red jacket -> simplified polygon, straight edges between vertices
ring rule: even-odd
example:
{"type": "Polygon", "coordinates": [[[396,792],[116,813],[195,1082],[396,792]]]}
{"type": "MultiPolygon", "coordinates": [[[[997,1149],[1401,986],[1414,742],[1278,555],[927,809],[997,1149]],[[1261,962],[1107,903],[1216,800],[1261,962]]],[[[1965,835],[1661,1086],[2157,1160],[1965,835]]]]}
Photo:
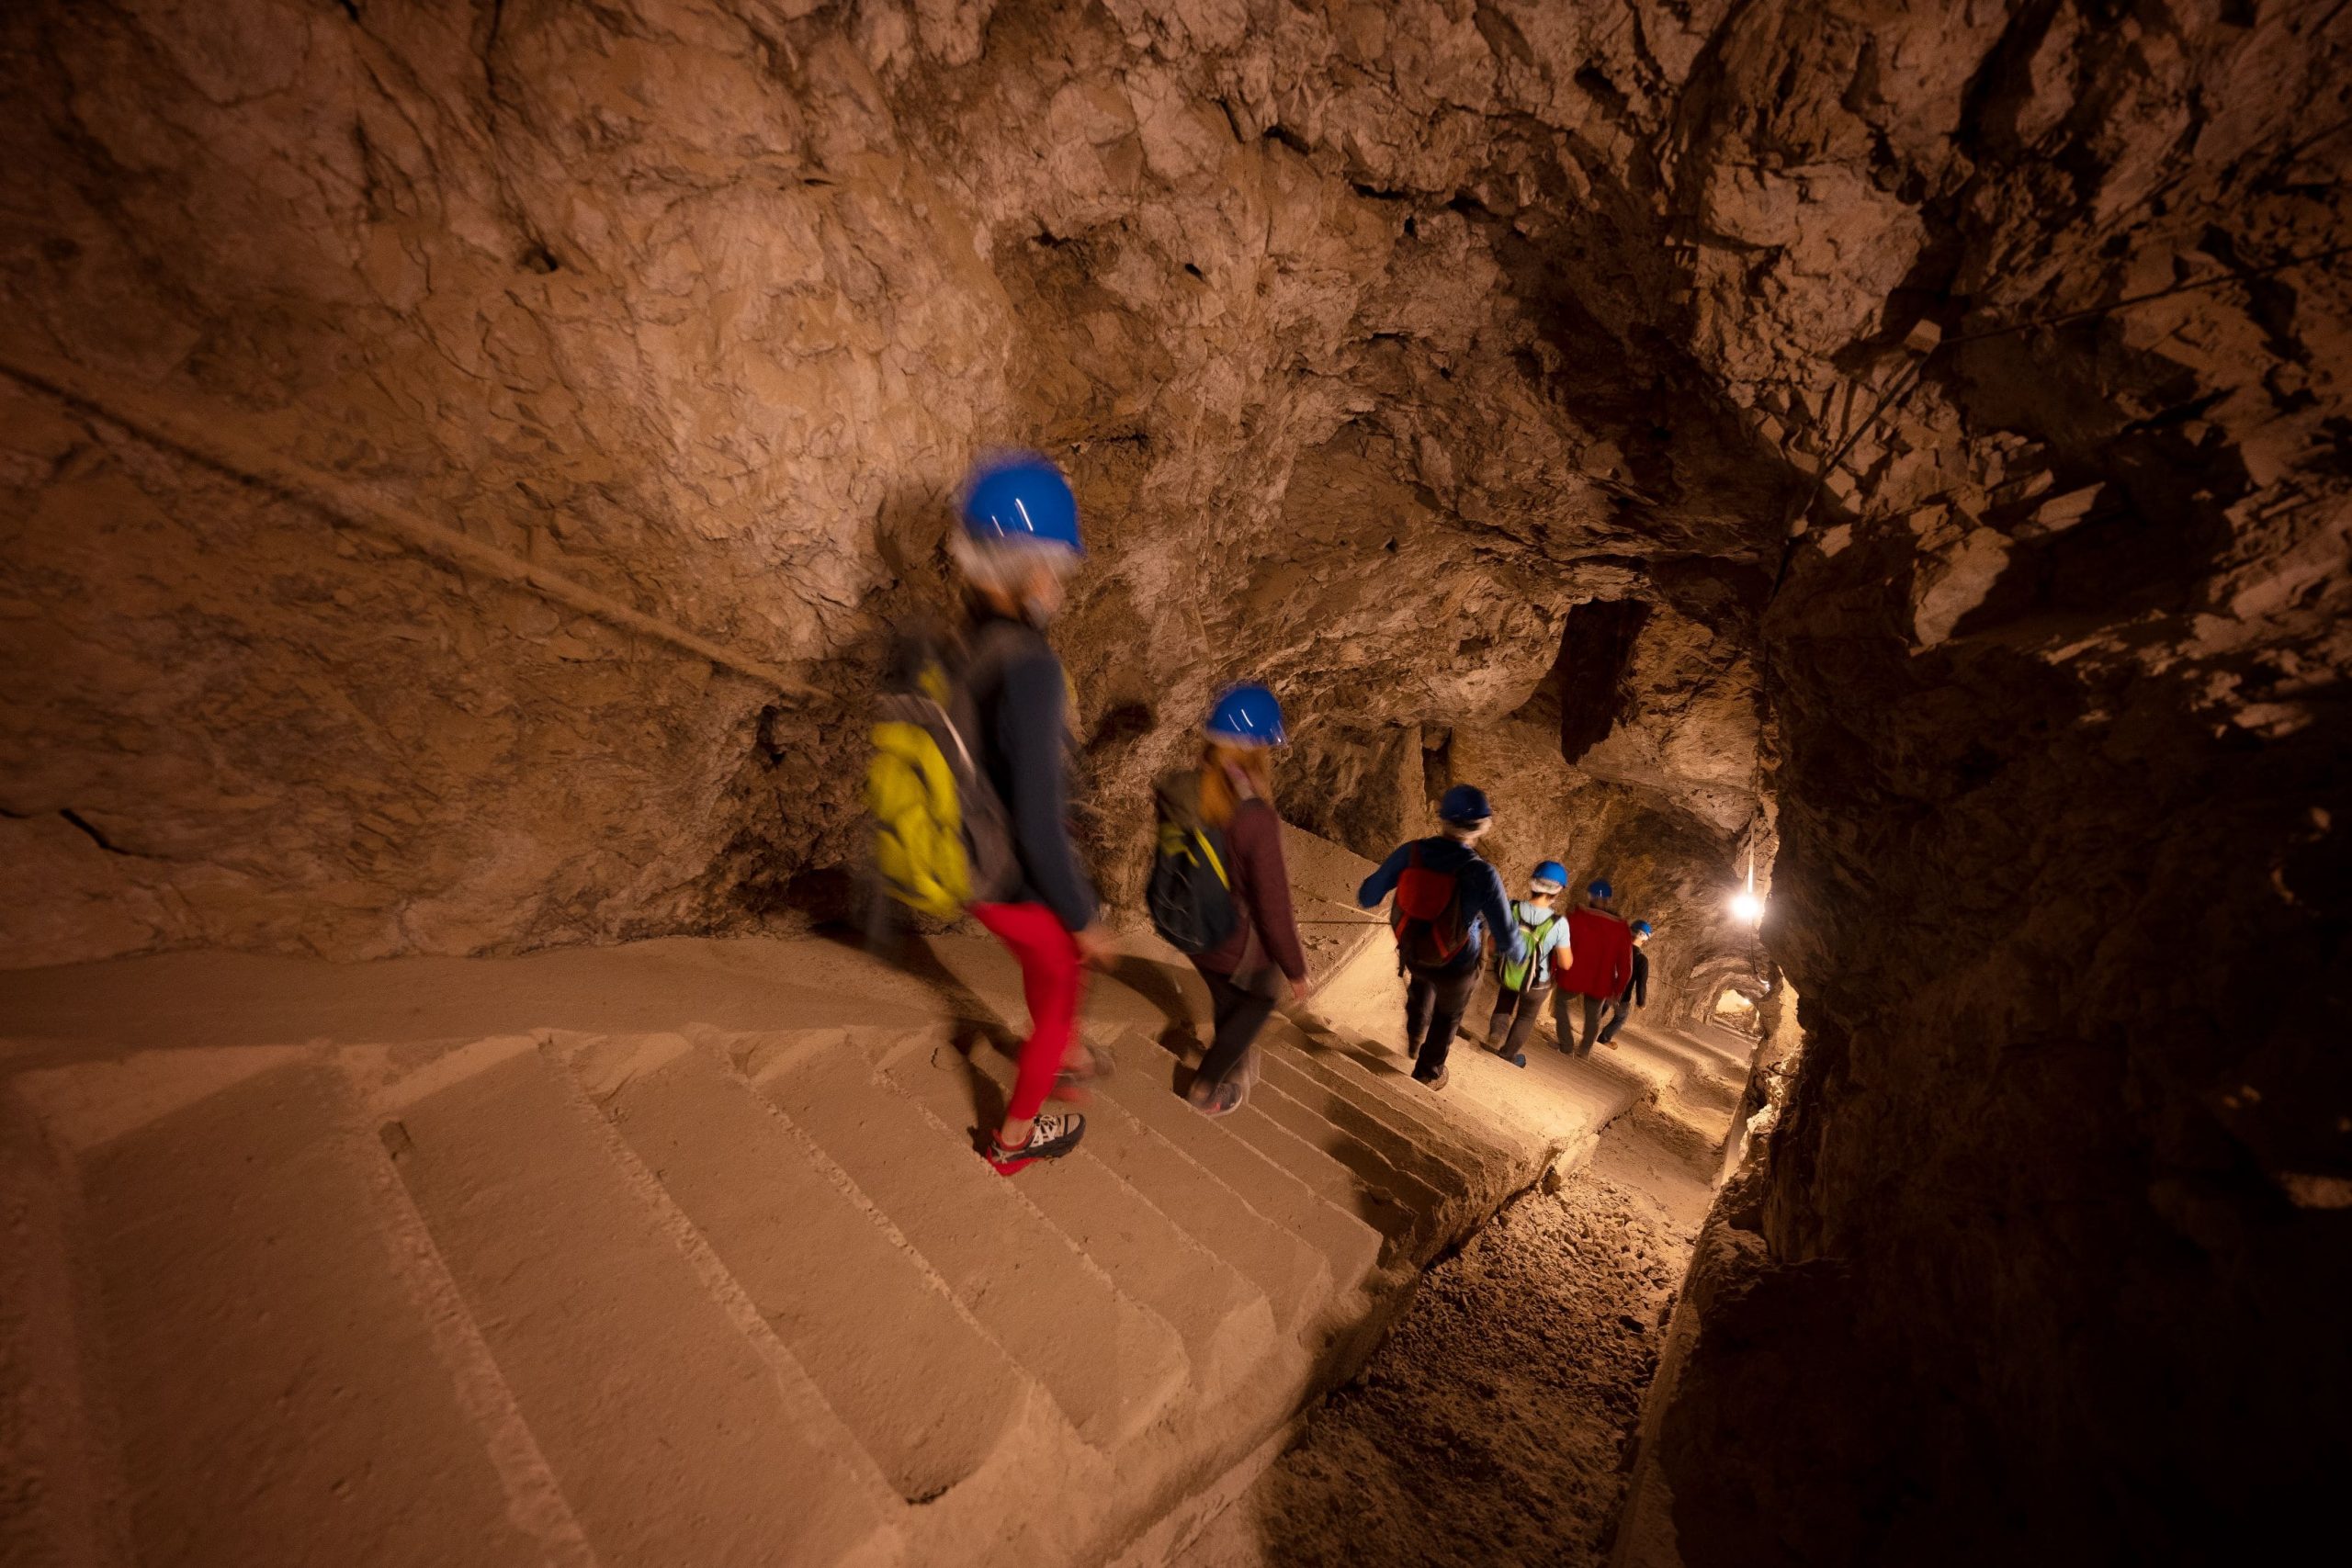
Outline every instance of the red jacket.
{"type": "Polygon", "coordinates": [[[1555,973],[1562,990],[1606,999],[1622,995],[1632,975],[1633,936],[1629,924],[1615,916],[1587,907],[1574,909],[1567,916],[1571,962],[1564,968],[1555,962],[1555,973]]]}

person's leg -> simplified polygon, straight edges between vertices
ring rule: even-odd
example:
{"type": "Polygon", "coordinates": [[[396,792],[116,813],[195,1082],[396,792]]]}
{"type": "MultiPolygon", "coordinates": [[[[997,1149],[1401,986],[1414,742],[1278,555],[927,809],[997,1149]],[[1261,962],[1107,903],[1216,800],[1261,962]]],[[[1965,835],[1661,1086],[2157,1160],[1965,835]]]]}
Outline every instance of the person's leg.
{"type": "Polygon", "coordinates": [[[1563,987],[1555,986],[1551,997],[1551,1009],[1555,1023],[1555,1047],[1563,1053],[1574,1055],[1576,1031],[1572,1017],[1572,994],[1563,987]]]}
{"type": "Polygon", "coordinates": [[[1458,976],[1443,976],[1431,977],[1432,1005],[1427,1031],[1422,1039],[1413,1076],[1423,1082],[1434,1082],[1444,1076],[1448,1052],[1463,1015],[1468,1006],[1478,976],[1475,967],[1458,976]]]}
{"type": "Polygon", "coordinates": [[[1524,1004],[1530,993],[1498,986],[1487,1029],[1488,1044],[1501,1050],[1507,1029],[1515,1028],[1515,1014],[1526,1010],[1524,1004]]]}
{"type": "Polygon", "coordinates": [[[1543,993],[1532,990],[1523,994],[1508,1036],[1500,1052],[1509,1058],[1523,1059],[1525,1046],[1544,1010],[1543,993]]]}
{"type": "Polygon", "coordinates": [[[1221,999],[1217,1009],[1216,1032],[1199,1070],[1199,1077],[1212,1084],[1222,1083],[1232,1077],[1275,1006],[1277,998],[1269,981],[1274,971],[1267,970],[1248,977],[1236,976],[1223,980],[1221,989],[1227,999],[1221,999]]]}
{"type": "Polygon", "coordinates": [[[1035,904],[973,905],[971,912],[1011,950],[1022,967],[1025,1000],[1031,1016],[1031,1030],[1020,1051],[1017,1076],[999,1139],[1005,1148],[1017,1148],[1027,1141],[1031,1125],[1047,1097],[1069,1048],[1084,988],[1085,970],[1074,939],[1046,906],[1035,904]]]}
{"type": "Polygon", "coordinates": [[[1630,1006],[1622,998],[1613,998],[1607,1005],[1607,1019],[1600,1030],[1597,1038],[1600,1044],[1613,1045],[1614,1038],[1630,1015],[1630,1006]]]}
{"type": "Polygon", "coordinates": [[[1585,1055],[1590,1053],[1598,1032],[1600,1014],[1602,1003],[1600,998],[1587,995],[1582,997],[1582,1026],[1577,1055],[1585,1055]]]}
{"type": "Polygon", "coordinates": [[[1434,987],[1428,977],[1417,972],[1410,974],[1407,998],[1405,1026],[1406,1045],[1408,1056],[1417,1056],[1427,1030],[1435,998],[1434,987]]]}

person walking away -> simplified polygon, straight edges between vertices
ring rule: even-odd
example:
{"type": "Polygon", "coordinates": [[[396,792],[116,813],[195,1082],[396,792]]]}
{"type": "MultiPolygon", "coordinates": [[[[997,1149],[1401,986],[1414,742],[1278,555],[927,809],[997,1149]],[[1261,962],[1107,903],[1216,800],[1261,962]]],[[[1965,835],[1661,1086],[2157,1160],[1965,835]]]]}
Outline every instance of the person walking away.
{"type": "Polygon", "coordinates": [[[1527,1066],[1523,1047],[1553,990],[1552,971],[1555,953],[1566,939],[1566,918],[1554,910],[1555,900],[1565,888],[1566,871],[1557,861],[1540,862],[1531,875],[1528,897],[1513,905],[1512,917],[1530,952],[1523,962],[1513,964],[1498,956],[1498,990],[1487,1027],[1487,1043],[1516,1066],[1527,1066]]]}
{"type": "Polygon", "coordinates": [[[1600,1030],[1597,1038],[1600,1044],[1613,1047],[1614,1038],[1635,1007],[1645,1008],[1648,962],[1644,949],[1652,933],[1652,926],[1646,920],[1634,920],[1630,927],[1632,938],[1631,976],[1624,989],[1611,1003],[1611,1015],[1600,1030]]]}
{"type": "Polygon", "coordinates": [[[1625,923],[1609,909],[1613,891],[1608,880],[1597,878],[1588,886],[1586,904],[1568,915],[1570,962],[1559,967],[1559,1048],[1579,1056],[1590,1054],[1597,1034],[1602,1004],[1619,996],[1631,980],[1633,950],[1632,934],[1625,923]],[[1570,994],[1582,998],[1582,1023],[1579,1043],[1571,1047],[1565,1004],[1570,994]]]}
{"type": "Polygon", "coordinates": [[[1236,919],[1222,942],[1189,956],[1210,993],[1213,1036],[1187,1094],[1190,1103],[1207,1115],[1221,1116],[1238,1109],[1247,1096],[1249,1051],[1276,1005],[1283,984],[1302,1003],[1313,990],[1297,930],[1272,786],[1273,752],[1287,741],[1279,702],[1263,685],[1239,685],[1222,694],[1204,727],[1204,745],[1198,766],[1165,778],[1156,789],[1161,822],[1185,832],[1207,829],[1204,842],[1223,863],[1210,868],[1228,887],[1236,919]]]}
{"type": "Polygon", "coordinates": [[[1443,834],[1402,844],[1359,886],[1359,907],[1374,909],[1394,892],[1392,921],[1399,945],[1400,968],[1409,976],[1406,1014],[1407,1047],[1415,1061],[1414,1078],[1434,1089],[1442,1089],[1448,1080],[1447,1054],[1477,979],[1486,932],[1491,931],[1507,962],[1523,962],[1527,953],[1500,876],[1472,847],[1491,825],[1492,811],[1482,790],[1459,784],[1448,790],[1439,805],[1443,834]]]}
{"type": "Polygon", "coordinates": [[[967,483],[954,554],[971,594],[966,671],[976,717],[976,761],[1005,806],[1017,870],[1016,886],[996,901],[973,903],[969,911],[1010,950],[1021,967],[1030,1025],[1003,1121],[989,1140],[985,1156],[1000,1174],[1010,1176],[1035,1160],[1062,1157],[1078,1147],[1085,1119],[1076,1111],[1044,1110],[1063,1069],[1082,1000],[1085,964],[1103,960],[1113,949],[1098,920],[1097,899],[1069,838],[1066,675],[1042,630],[1064,602],[1066,580],[1082,559],[1075,498],[1057,467],[1039,454],[1022,454],[980,466],[967,483]]]}

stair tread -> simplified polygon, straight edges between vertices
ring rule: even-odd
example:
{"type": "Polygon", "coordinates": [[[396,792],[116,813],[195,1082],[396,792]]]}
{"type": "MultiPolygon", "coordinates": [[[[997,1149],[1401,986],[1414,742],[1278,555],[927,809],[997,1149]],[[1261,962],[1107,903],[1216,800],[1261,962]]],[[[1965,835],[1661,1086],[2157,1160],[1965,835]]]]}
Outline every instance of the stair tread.
{"type": "MultiPolygon", "coordinates": [[[[748,1074],[882,1210],[1003,1348],[1046,1386],[1079,1432],[1098,1448],[1112,1446],[1148,1426],[1191,1380],[1187,1358],[1175,1332],[1147,1307],[1125,1295],[1022,1195],[981,1161],[964,1128],[943,1125],[888,1083],[844,1036],[816,1043],[786,1036],[740,1041],[748,1074]]],[[[1057,1175],[1051,1162],[1030,1167],[1014,1182],[1047,1182],[1057,1175]]]]}
{"type": "Polygon", "coordinates": [[[1334,1291],[1344,1295],[1378,1266],[1384,1236],[1356,1213],[1351,1197],[1345,1207],[1332,1202],[1292,1170],[1268,1156],[1227,1128],[1232,1117],[1211,1120],[1195,1111],[1171,1089],[1170,1076],[1176,1064],[1154,1043],[1146,1043],[1128,1052],[1131,1066],[1102,1087],[1104,1095],[1226,1185],[1253,1209],[1316,1248],[1326,1258],[1334,1291]]]}
{"type": "Polygon", "coordinates": [[[930,1500],[971,1476],[988,1461],[1033,1394],[1034,1386],[854,1191],[829,1172],[785,1117],[715,1053],[674,1035],[563,1040],[561,1053],[608,1118],[704,1236],[775,1333],[905,1499],[930,1500]],[[878,1321],[893,1325],[887,1337],[872,1331],[878,1321]]]}
{"type": "Polygon", "coordinates": [[[1429,1129],[1412,1124],[1395,1111],[1368,1102],[1364,1094],[1302,1066],[1292,1050],[1276,1047],[1262,1052],[1261,1069],[1266,1083],[1370,1149],[1401,1176],[1411,1179],[1440,1202],[1467,1195],[1477,1184],[1473,1174],[1449,1162],[1440,1151],[1444,1145],[1429,1129]]]}
{"type": "Polygon", "coordinates": [[[155,1121],[87,1157],[83,1169],[83,1206],[107,1368],[119,1391],[119,1437],[136,1554],[141,1561],[484,1565],[538,1560],[544,1546],[514,1521],[500,1477],[390,1248],[362,1122],[339,1073],[321,1063],[276,1066],[155,1121]]]}
{"type": "MultiPolygon", "coordinates": [[[[1029,1183],[1023,1193],[1124,1290],[1148,1306],[1180,1333],[1201,1390],[1213,1397],[1273,1347],[1273,1314],[1267,1299],[1212,1250],[1182,1229],[1152,1201],[1156,1195],[1129,1186],[1100,1156],[1113,1143],[1148,1134],[1099,1115],[1090,1117],[1079,1154],[1056,1167],[1054,1180],[1029,1183]]],[[[1001,1120],[1004,1095],[1013,1077],[1012,1066],[983,1043],[968,1058],[954,1046],[938,1045],[944,1066],[928,1054],[902,1055],[885,1066],[887,1077],[951,1127],[1001,1120]]]]}
{"type": "Polygon", "coordinates": [[[887,1517],[863,1473],[864,1457],[812,1393],[784,1376],[682,1249],[682,1237],[641,1189],[560,1070],[533,1048],[402,1103],[386,1135],[401,1175],[579,1520],[606,1566],[696,1564],[876,1562],[888,1550],[887,1517]]]}
{"type": "Polygon", "coordinates": [[[1425,1153],[1468,1181],[1489,1182],[1509,1168],[1509,1158],[1487,1138],[1471,1134],[1459,1116],[1404,1074],[1383,1078],[1336,1036],[1323,1041],[1295,1026],[1282,1042],[1287,1062],[1353,1100],[1373,1116],[1418,1141],[1425,1153]]]}

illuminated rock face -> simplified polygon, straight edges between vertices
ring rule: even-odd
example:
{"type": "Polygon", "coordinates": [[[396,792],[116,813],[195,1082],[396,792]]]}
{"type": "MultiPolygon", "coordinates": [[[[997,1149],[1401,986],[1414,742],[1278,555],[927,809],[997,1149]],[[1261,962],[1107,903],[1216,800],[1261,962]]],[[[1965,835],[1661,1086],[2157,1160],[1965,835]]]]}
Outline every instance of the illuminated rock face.
{"type": "Polygon", "coordinates": [[[1689,1556],[1933,1557],[1972,1496],[1984,1531],[2089,1518],[2108,1496],[2163,1496],[2204,1520],[2302,1474],[2257,1457],[2249,1421],[2343,1439],[2341,1335],[2321,1332],[2352,1165],[2339,1055],[2344,891],[2347,289],[2344,245],[2346,22],[2324,7],[1521,4],[684,5],[418,7],[252,1],[208,7],[14,6],[0,21],[8,360],[59,365],[102,406],[157,404],[817,687],[801,701],[506,578],[401,547],[5,380],[4,933],[15,965],[204,943],[360,957],[753,930],[832,906],[857,851],[863,708],[881,626],[943,591],[947,497],[977,450],[1034,443],[1070,468],[1093,554],[1058,637],[1075,678],[1089,849],[1114,894],[1137,882],[1144,788],[1224,681],[1269,680],[1297,718],[1287,809],[1360,851],[1421,828],[1428,789],[1473,776],[1497,795],[1498,860],[1557,853],[1659,916],[1661,979],[1757,972],[1723,900],[1751,843],[1770,873],[1764,943],[1801,991],[1811,1044],[1755,1209],[1765,1262],[1733,1336],[1702,1342],[1668,1427],[1689,1556]]]}

